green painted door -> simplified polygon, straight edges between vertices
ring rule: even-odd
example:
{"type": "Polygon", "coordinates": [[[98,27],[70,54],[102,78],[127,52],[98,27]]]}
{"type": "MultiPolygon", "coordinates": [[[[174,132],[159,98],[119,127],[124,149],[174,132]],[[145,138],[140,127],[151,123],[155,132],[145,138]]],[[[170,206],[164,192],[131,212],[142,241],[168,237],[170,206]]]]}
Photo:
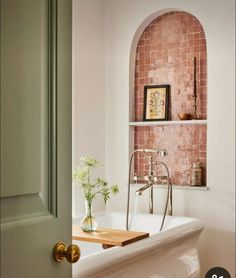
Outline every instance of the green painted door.
{"type": "Polygon", "coordinates": [[[55,243],[59,241],[63,242],[68,246],[71,242],[71,79],[71,61],[72,5],[71,0],[1,0],[1,274],[1,278],[27,278],[48,277],[53,278],[72,277],[70,264],[66,262],[56,263],[52,257],[52,250],[55,243]]]}

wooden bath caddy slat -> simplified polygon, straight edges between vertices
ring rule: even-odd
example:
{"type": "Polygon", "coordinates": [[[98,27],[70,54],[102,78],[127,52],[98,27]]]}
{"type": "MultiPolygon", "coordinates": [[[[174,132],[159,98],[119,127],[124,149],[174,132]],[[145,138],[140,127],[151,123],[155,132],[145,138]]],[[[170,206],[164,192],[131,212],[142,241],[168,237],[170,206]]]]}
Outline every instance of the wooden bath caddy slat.
{"type": "Polygon", "coordinates": [[[73,234],[72,238],[73,240],[77,240],[89,242],[100,243],[104,245],[105,246],[123,246],[132,243],[141,239],[149,237],[149,233],[121,230],[106,228],[99,228],[94,232],[83,232],[79,226],[74,224],[73,229],[73,234]]]}

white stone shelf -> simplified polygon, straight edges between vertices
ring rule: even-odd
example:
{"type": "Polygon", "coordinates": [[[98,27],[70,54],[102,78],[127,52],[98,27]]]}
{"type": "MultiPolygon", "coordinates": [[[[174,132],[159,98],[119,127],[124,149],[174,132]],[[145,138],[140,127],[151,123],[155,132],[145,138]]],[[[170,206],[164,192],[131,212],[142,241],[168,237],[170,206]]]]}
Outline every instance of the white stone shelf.
{"type": "MultiPolygon", "coordinates": [[[[204,185],[202,186],[198,186],[182,185],[172,185],[173,190],[186,190],[203,191],[208,191],[210,188],[204,185]]],[[[166,189],[168,185],[162,184],[154,185],[154,188],[159,188],[166,189]]],[[[141,187],[145,185],[145,184],[136,183],[132,183],[131,185],[132,187],[135,186],[141,187]]]]}
{"type": "Polygon", "coordinates": [[[205,125],[207,124],[207,120],[186,120],[180,121],[182,120],[177,120],[175,121],[153,121],[135,122],[129,122],[129,126],[157,126],[174,125],[205,125]]]}

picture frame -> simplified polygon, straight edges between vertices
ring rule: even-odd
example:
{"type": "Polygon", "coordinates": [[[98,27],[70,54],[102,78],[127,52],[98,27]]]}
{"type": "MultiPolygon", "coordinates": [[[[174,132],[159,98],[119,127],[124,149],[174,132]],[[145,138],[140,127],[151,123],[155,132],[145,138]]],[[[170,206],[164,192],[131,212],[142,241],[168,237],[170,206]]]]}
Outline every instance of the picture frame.
{"type": "Polygon", "coordinates": [[[170,85],[145,85],[144,88],[144,106],[143,121],[167,121],[168,119],[169,97],[170,89],[170,85]]]}

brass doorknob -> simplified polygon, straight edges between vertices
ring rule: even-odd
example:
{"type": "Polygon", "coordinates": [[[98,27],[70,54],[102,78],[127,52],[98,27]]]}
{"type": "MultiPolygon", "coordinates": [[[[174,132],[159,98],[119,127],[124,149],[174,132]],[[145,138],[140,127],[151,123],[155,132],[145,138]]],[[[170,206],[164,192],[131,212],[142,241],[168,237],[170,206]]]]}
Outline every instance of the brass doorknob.
{"type": "Polygon", "coordinates": [[[68,262],[73,263],[77,262],[79,260],[81,252],[80,253],[80,248],[76,245],[69,245],[69,246],[67,249],[64,243],[57,242],[53,249],[53,257],[55,261],[59,262],[63,261],[64,258],[66,258],[68,262]]]}

